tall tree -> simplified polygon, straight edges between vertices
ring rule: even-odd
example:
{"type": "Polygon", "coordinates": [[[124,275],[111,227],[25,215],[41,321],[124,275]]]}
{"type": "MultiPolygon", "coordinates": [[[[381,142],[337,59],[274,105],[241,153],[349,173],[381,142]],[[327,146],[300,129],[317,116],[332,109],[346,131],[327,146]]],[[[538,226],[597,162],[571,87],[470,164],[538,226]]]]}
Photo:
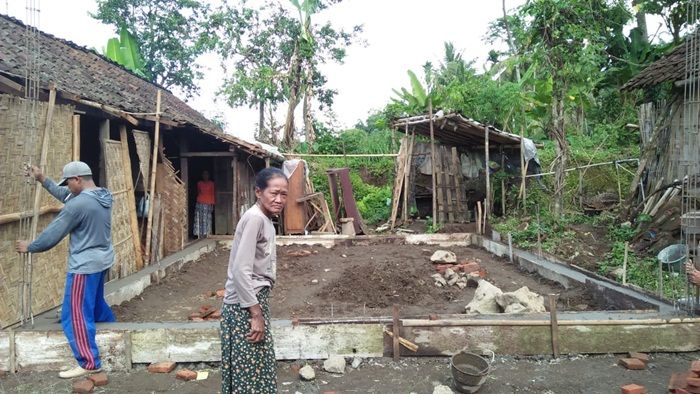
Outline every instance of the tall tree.
{"type": "Polygon", "coordinates": [[[564,208],[564,192],[566,169],[569,156],[569,146],[566,133],[565,114],[570,89],[574,86],[580,87],[588,85],[587,91],[591,91],[597,81],[590,76],[599,75],[600,65],[604,62],[607,25],[611,13],[625,6],[621,1],[591,0],[570,0],[566,1],[548,0],[529,0],[521,9],[521,19],[527,21],[525,38],[532,63],[536,63],[552,78],[551,102],[547,134],[555,144],[556,157],[554,163],[555,172],[553,213],[561,216],[564,208]]]}
{"type": "Polygon", "coordinates": [[[118,32],[122,27],[127,27],[137,40],[144,58],[146,74],[151,76],[152,81],[168,88],[178,87],[189,97],[198,91],[196,82],[202,75],[201,68],[196,62],[197,57],[207,50],[203,23],[207,18],[209,6],[197,0],[97,0],[97,12],[91,16],[103,23],[113,25],[118,32]]]}
{"type": "Polygon", "coordinates": [[[640,6],[640,12],[655,15],[661,16],[667,29],[671,34],[673,39],[673,43],[676,44],[680,42],[682,37],[682,30],[686,27],[688,23],[695,23],[697,19],[697,15],[688,15],[688,7],[698,0],[636,0],[636,4],[640,6]]]}
{"type": "Polygon", "coordinates": [[[295,128],[294,123],[294,111],[303,98],[305,127],[307,132],[307,140],[313,140],[313,102],[321,110],[331,107],[336,92],[326,86],[327,78],[319,70],[318,65],[330,62],[342,63],[346,55],[345,49],[357,41],[362,26],[356,26],[349,32],[334,27],[329,23],[322,25],[311,24],[310,16],[317,10],[323,9],[338,2],[337,0],[320,1],[298,4],[299,18],[294,17],[279,1],[266,0],[262,5],[256,8],[249,7],[245,1],[238,3],[234,6],[225,5],[215,12],[208,25],[210,30],[216,34],[216,47],[227,69],[227,77],[221,90],[231,106],[244,105],[259,108],[259,134],[267,135],[273,140],[277,139],[269,133],[276,133],[272,127],[265,132],[261,129],[266,123],[275,124],[274,120],[264,121],[266,106],[270,116],[276,107],[286,100],[288,106],[283,135],[283,143],[288,147],[293,145],[295,128]]]}

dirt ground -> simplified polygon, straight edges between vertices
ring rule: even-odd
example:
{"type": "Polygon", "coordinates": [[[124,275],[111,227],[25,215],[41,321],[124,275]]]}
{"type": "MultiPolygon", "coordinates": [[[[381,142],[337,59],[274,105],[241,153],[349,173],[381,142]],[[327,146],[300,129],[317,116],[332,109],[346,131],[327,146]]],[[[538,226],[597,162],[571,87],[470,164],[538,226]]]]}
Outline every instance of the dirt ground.
{"type": "MultiPolygon", "coordinates": [[[[390,244],[338,246],[333,248],[292,246],[278,248],[278,279],[271,298],[272,315],[276,318],[311,317],[318,318],[380,316],[390,316],[393,303],[399,305],[402,316],[426,316],[430,314],[462,313],[466,304],[472,299],[475,289],[468,287],[462,290],[457,287],[437,288],[430,276],[436,272],[429,259],[438,246],[390,244]]],[[[224,286],[228,259],[228,250],[218,249],[196,262],[189,263],[179,272],[146,289],[141,296],[114,308],[118,321],[182,321],[203,305],[219,306],[222,301],[211,293],[224,286]]],[[[559,293],[559,310],[607,309],[605,305],[595,305],[583,288],[577,287],[568,289],[538,276],[521,271],[505,259],[498,258],[481,249],[473,247],[452,247],[447,249],[455,252],[459,261],[467,260],[479,262],[488,272],[487,279],[505,291],[512,291],[524,286],[540,294],[559,293]]]]}
{"type": "MultiPolygon", "coordinates": [[[[665,393],[668,380],[672,373],[686,371],[692,360],[700,359],[700,353],[681,353],[677,354],[653,354],[647,369],[639,371],[626,370],[617,365],[618,355],[563,357],[555,360],[548,357],[526,358],[496,357],[491,374],[478,394],[532,393],[547,394],[594,394],[619,393],[622,385],[633,383],[645,386],[649,394],[665,393]]],[[[403,359],[396,363],[386,358],[364,360],[358,369],[347,368],[344,375],[333,375],[320,371],[321,362],[310,362],[316,371],[316,380],[303,383],[292,370],[292,364],[300,365],[304,362],[278,362],[278,388],[280,393],[293,393],[312,394],[329,392],[344,393],[403,393],[432,394],[435,385],[442,384],[452,387],[453,382],[447,358],[417,358],[403,359]]],[[[96,388],[95,393],[159,393],[163,392],[190,393],[217,393],[220,389],[220,374],[216,365],[198,364],[177,366],[198,371],[207,370],[211,372],[206,380],[186,382],[175,379],[175,371],[168,374],[149,374],[143,366],[138,366],[130,373],[109,373],[110,383],[106,386],[96,388]]],[[[71,393],[71,382],[58,379],[54,372],[0,376],[0,392],[9,394],[50,393],[71,393]]]]}

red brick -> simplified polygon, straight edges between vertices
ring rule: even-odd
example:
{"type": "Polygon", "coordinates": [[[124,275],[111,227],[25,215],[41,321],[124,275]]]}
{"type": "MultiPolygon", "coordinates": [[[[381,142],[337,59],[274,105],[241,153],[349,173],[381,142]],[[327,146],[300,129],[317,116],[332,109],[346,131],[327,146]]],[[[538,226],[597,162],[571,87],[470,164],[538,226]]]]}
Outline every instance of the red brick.
{"type": "Polygon", "coordinates": [[[202,313],[201,317],[203,318],[207,318],[211,316],[211,315],[217,311],[217,309],[216,308],[212,308],[202,313]]]}
{"type": "Polygon", "coordinates": [[[646,364],[650,361],[650,357],[649,355],[645,353],[635,352],[629,352],[629,356],[630,358],[634,358],[644,362],[646,364]]]}
{"type": "Polygon", "coordinates": [[[291,322],[293,327],[299,326],[300,322],[299,318],[295,318],[297,317],[293,318],[291,322]]]}
{"type": "Polygon", "coordinates": [[[630,370],[640,370],[645,369],[645,364],[640,360],[633,358],[623,358],[619,360],[619,364],[630,370]]]}
{"type": "Polygon", "coordinates": [[[481,269],[481,267],[478,263],[470,262],[472,263],[465,264],[460,266],[461,271],[468,274],[468,273],[477,272],[481,269]]]}
{"type": "Polygon", "coordinates": [[[691,364],[690,371],[700,374],[700,360],[696,360],[698,361],[693,361],[691,364]]]}
{"type": "Polygon", "coordinates": [[[88,378],[93,382],[95,386],[104,386],[108,384],[108,377],[106,373],[104,372],[99,372],[101,373],[94,374],[89,376],[88,378]]]}
{"type": "Polygon", "coordinates": [[[621,394],[646,394],[646,389],[642,386],[635,384],[628,384],[626,385],[621,387],[621,394]]]}
{"type": "Polygon", "coordinates": [[[210,319],[217,320],[221,318],[221,312],[219,309],[215,309],[212,314],[207,317],[210,319]]]}
{"type": "Polygon", "coordinates": [[[199,308],[198,313],[199,311],[200,315],[203,315],[211,310],[215,309],[214,308],[213,306],[209,305],[203,305],[199,308]]]}
{"type": "Polygon", "coordinates": [[[687,384],[690,386],[696,387],[700,387],[700,378],[691,377],[689,376],[686,380],[687,384]]]}
{"type": "Polygon", "coordinates": [[[176,366],[176,362],[166,361],[164,362],[153,363],[148,366],[148,371],[152,373],[170,373],[176,366]]]}
{"type": "Polygon", "coordinates": [[[686,380],[688,377],[688,372],[683,372],[681,373],[672,373],[671,378],[670,376],[668,387],[667,387],[669,392],[675,392],[676,389],[681,388],[686,388],[686,380]]]}
{"type": "Polygon", "coordinates": [[[438,320],[439,318],[437,314],[430,314],[429,316],[429,320],[438,320]]]}
{"type": "Polygon", "coordinates": [[[178,379],[180,379],[186,381],[195,380],[197,377],[197,373],[193,371],[186,369],[182,369],[177,372],[176,377],[178,379]]]}
{"type": "Polygon", "coordinates": [[[291,364],[290,367],[290,371],[291,369],[292,373],[294,376],[298,376],[301,368],[301,366],[297,364],[291,364]]]}
{"type": "Polygon", "coordinates": [[[216,297],[221,298],[223,298],[225,294],[225,289],[217,289],[215,293],[216,297]]]}
{"type": "Polygon", "coordinates": [[[201,318],[201,314],[198,312],[192,312],[188,317],[189,320],[194,320],[196,318],[201,318]]]}
{"type": "Polygon", "coordinates": [[[91,380],[87,379],[82,379],[84,380],[80,380],[73,383],[73,393],[77,393],[81,394],[92,393],[94,388],[94,384],[91,380]]]}
{"type": "Polygon", "coordinates": [[[700,394],[700,387],[691,386],[687,386],[684,388],[688,393],[693,394],[700,394]]]}

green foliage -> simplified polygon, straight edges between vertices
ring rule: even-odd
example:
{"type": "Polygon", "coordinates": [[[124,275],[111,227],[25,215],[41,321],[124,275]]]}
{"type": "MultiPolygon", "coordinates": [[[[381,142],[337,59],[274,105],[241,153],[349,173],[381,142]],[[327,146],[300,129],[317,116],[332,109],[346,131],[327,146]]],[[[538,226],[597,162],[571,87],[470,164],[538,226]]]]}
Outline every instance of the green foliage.
{"type": "Polygon", "coordinates": [[[119,38],[109,38],[104,56],[117,63],[143,78],[150,79],[140,49],[139,45],[135,37],[130,33],[126,27],[122,27],[119,34],[119,38]]]}
{"type": "Polygon", "coordinates": [[[103,23],[114,26],[118,31],[126,26],[139,43],[144,62],[144,74],[154,82],[167,88],[178,87],[189,97],[199,91],[196,82],[202,75],[201,68],[196,62],[197,57],[207,49],[207,42],[203,24],[208,17],[209,6],[197,0],[97,0],[97,12],[91,16],[103,23]]]}

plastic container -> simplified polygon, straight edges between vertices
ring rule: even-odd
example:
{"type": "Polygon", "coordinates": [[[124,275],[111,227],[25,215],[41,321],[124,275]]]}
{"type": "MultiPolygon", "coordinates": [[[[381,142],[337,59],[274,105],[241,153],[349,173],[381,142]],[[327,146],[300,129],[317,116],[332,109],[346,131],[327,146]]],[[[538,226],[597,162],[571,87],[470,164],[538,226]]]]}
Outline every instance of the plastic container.
{"type": "Polygon", "coordinates": [[[684,263],[687,259],[687,249],[685,244],[675,244],[667,247],[662,250],[658,253],[657,258],[662,264],[662,268],[668,271],[676,272],[680,272],[684,263]]]}

